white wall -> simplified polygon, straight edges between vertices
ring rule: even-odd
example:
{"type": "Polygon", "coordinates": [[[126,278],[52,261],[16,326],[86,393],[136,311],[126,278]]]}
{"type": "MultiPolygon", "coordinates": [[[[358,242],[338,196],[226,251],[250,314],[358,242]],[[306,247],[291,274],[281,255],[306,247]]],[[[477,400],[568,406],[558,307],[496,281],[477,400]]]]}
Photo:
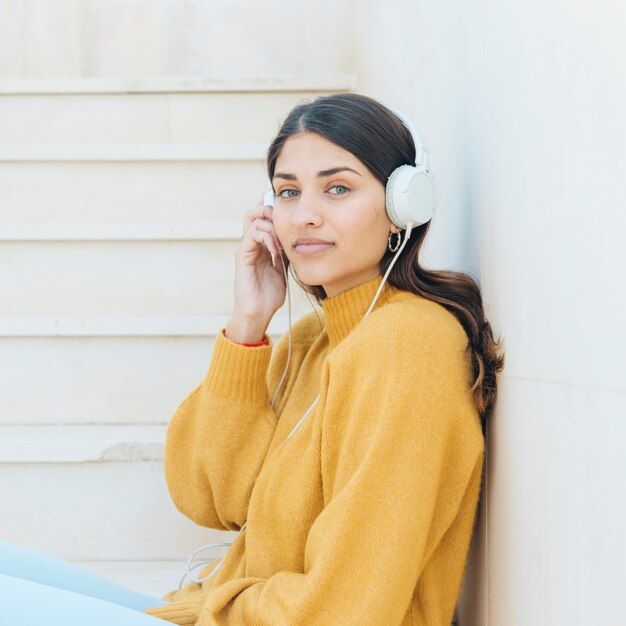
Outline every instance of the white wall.
{"type": "Polygon", "coordinates": [[[487,314],[496,333],[504,336],[507,362],[499,381],[499,398],[488,436],[488,461],[480,517],[459,607],[459,626],[564,626],[626,623],[626,513],[625,492],[626,380],[622,361],[626,352],[624,321],[626,263],[624,198],[626,194],[626,69],[626,5],[615,2],[602,4],[552,0],[500,3],[477,1],[396,2],[392,13],[387,4],[370,0],[361,4],[357,60],[358,90],[380,98],[410,115],[428,147],[446,199],[432,226],[426,257],[429,265],[470,271],[480,282],[487,314]]]}

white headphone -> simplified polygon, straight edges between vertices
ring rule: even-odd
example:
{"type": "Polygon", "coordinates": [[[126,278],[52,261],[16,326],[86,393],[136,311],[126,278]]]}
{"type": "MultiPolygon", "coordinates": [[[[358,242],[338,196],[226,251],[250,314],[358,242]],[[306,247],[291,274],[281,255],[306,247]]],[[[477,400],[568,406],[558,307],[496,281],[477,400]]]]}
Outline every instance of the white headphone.
{"type": "MultiPolygon", "coordinates": [[[[416,226],[422,225],[431,219],[435,213],[436,203],[436,183],[429,169],[429,155],[409,118],[393,107],[385,105],[390,110],[401,120],[411,133],[416,151],[415,166],[407,164],[400,166],[393,171],[388,178],[385,189],[386,203],[386,211],[391,221],[402,230],[406,229],[409,225],[416,226]]],[[[274,206],[274,193],[272,183],[268,181],[269,188],[263,197],[266,205],[274,206]]]]}
{"type": "MultiPolygon", "coordinates": [[[[410,237],[412,228],[425,223],[434,216],[436,204],[436,183],[428,168],[429,156],[409,119],[399,111],[388,106],[411,132],[416,149],[416,166],[402,165],[395,169],[388,178],[386,186],[386,211],[392,222],[402,230],[406,229],[406,235],[388,267],[375,295],[363,318],[367,317],[372,310],[391,270],[410,237]]],[[[222,565],[225,557],[214,567],[211,573],[201,579],[196,578],[191,574],[193,570],[213,562],[211,559],[201,561],[192,566],[193,559],[197,553],[207,548],[231,546],[232,542],[205,544],[194,551],[188,558],[185,573],[179,584],[180,590],[186,578],[199,584],[214,575],[222,565]]],[[[288,311],[289,322],[287,362],[281,379],[275,391],[271,404],[273,409],[279,391],[285,378],[289,366],[291,353],[291,300],[287,272],[281,255],[280,257],[287,287],[288,311]]],[[[288,435],[287,439],[291,438],[298,428],[313,410],[320,398],[319,393],[315,400],[288,435]]],[[[274,206],[274,193],[272,184],[268,181],[269,189],[264,196],[265,205],[274,206]]],[[[239,532],[243,531],[247,524],[246,519],[239,532]]]]}

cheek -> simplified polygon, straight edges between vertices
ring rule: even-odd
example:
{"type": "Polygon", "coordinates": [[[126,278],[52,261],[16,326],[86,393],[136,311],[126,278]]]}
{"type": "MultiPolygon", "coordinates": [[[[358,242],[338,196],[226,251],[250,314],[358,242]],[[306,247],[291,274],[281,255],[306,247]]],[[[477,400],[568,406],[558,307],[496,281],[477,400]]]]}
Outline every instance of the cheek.
{"type": "Polygon", "coordinates": [[[274,212],[272,221],[276,234],[283,247],[287,246],[286,245],[289,233],[289,224],[282,219],[274,212]]]}
{"type": "Polygon", "coordinates": [[[380,211],[373,210],[363,211],[357,213],[349,214],[341,221],[341,225],[337,225],[345,234],[345,238],[353,244],[358,244],[358,249],[362,247],[361,254],[366,254],[373,249],[379,248],[383,241],[386,246],[386,240],[388,233],[387,225],[385,220],[381,218],[380,211]]]}

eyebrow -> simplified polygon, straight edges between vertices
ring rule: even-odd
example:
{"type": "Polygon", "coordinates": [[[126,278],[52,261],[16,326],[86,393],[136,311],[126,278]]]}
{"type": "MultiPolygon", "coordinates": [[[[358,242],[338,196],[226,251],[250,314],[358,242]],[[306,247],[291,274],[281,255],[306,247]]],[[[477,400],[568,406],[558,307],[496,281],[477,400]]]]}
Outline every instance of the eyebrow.
{"type": "MultiPolygon", "coordinates": [[[[332,175],[342,171],[349,171],[361,176],[361,174],[355,170],[349,167],[345,166],[339,166],[341,167],[336,167],[325,170],[319,171],[317,175],[319,177],[323,177],[332,175]]],[[[274,174],[273,178],[282,178],[286,180],[297,180],[297,178],[294,174],[279,172],[274,174]]]]}

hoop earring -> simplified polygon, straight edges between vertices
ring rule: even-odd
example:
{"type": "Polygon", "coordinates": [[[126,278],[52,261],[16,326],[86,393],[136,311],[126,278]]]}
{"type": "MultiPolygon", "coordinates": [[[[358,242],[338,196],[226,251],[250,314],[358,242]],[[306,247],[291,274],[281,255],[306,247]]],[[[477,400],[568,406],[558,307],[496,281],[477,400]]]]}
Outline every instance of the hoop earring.
{"type": "Polygon", "coordinates": [[[393,252],[397,251],[400,245],[402,237],[401,232],[395,233],[396,235],[397,233],[397,239],[395,247],[392,248],[391,243],[391,238],[394,233],[390,232],[388,239],[388,249],[392,252],[393,252]]]}

